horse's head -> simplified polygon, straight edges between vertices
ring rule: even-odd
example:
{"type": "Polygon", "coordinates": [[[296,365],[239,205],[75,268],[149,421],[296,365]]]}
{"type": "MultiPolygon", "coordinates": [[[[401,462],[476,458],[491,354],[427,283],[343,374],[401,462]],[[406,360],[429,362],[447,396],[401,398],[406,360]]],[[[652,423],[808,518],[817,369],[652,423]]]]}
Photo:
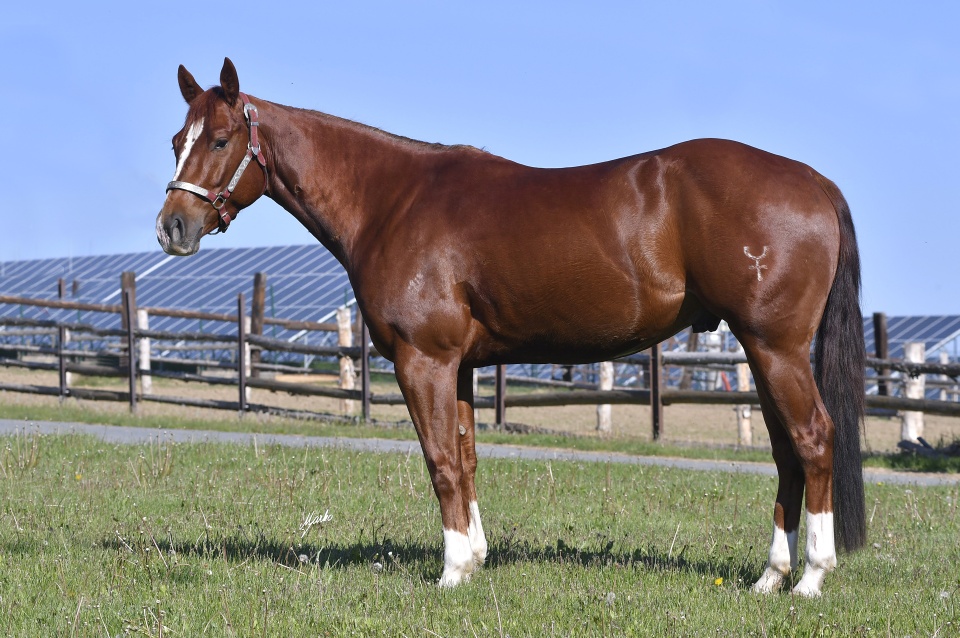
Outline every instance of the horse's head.
{"type": "Polygon", "coordinates": [[[223,231],[240,210],[251,204],[264,193],[267,183],[265,160],[259,146],[257,109],[239,89],[237,73],[233,63],[226,57],[220,76],[221,84],[205,91],[201,89],[191,74],[181,65],[178,72],[180,90],[189,107],[184,126],[173,138],[176,167],[173,179],[168,185],[166,198],[156,221],[157,238],[165,252],[175,255],[190,255],[198,252],[200,237],[215,230],[223,231]],[[261,170],[245,170],[252,161],[260,164],[261,170]]]}

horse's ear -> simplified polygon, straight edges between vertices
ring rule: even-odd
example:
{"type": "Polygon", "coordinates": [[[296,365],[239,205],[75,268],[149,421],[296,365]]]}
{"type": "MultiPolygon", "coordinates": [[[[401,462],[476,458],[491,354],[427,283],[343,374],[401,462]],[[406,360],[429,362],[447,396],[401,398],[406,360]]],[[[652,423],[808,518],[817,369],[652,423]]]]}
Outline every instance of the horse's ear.
{"type": "Polygon", "coordinates": [[[203,91],[189,71],[181,64],[178,69],[178,80],[181,92],[186,102],[190,103],[203,92],[203,91]]]}
{"type": "Polygon", "coordinates": [[[239,92],[239,82],[236,68],[230,59],[225,57],[220,76],[221,85],[226,101],[232,106],[236,102],[239,92]]]}

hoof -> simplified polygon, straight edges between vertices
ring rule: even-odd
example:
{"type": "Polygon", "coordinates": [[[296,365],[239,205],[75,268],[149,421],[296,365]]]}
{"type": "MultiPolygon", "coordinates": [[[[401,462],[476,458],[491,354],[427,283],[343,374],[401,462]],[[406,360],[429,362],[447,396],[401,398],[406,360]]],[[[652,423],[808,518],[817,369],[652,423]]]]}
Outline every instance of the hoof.
{"type": "Polygon", "coordinates": [[[472,570],[461,569],[446,567],[437,585],[443,589],[452,588],[469,581],[472,575],[472,570]]]}
{"type": "Polygon", "coordinates": [[[485,562],[485,559],[487,555],[487,545],[485,539],[481,542],[477,542],[473,547],[473,560],[476,568],[482,567],[485,562]]]}
{"type": "Polygon", "coordinates": [[[761,594],[769,594],[779,590],[786,575],[769,567],[765,571],[758,581],[752,587],[753,592],[761,594]]]}
{"type": "Polygon", "coordinates": [[[807,567],[799,583],[792,590],[793,594],[807,598],[817,598],[821,596],[821,588],[826,572],[825,570],[807,567]]]}

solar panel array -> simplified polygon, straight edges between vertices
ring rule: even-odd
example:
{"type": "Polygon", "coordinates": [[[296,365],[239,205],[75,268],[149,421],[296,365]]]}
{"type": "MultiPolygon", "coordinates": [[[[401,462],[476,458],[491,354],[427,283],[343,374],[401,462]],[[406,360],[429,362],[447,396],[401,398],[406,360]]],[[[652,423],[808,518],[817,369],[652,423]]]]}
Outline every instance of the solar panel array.
{"type": "MultiPolygon", "coordinates": [[[[908,342],[921,342],[925,344],[928,358],[934,358],[937,351],[960,339],[960,314],[950,316],[893,316],[887,318],[888,348],[890,358],[898,359],[903,357],[904,344],[908,342]]],[[[868,356],[873,356],[875,352],[875,335],[872,317],[864,317],[864,334],[868,356]]]]}
{"type": "MultiPolygon", "coordinates": [[[[137,306],[196,310],[217,313],[236,314],[237,293],[245,293],[249,314],[254,274],[261,271],[267,275],[265,315],[269,317],[315,321],[329,321],[338,307],[354,298],[346,272],[331,254],[319,244],[281,247],[206,249],[189,258],[168,256],[160,251],[117,255],[0,262],[0,294],[46,299],[57,299],[59,278],[66,280],[67,293],[65,299],[90,303],[116,304],[120,302],[120,274],[125,271],[136,272],[137,306]]],[[[119,327],[119,316],[115,315],[0,304],[0,315],[78,321],[102,327],[119,327]]],[[[235,326],[224,323],[155,316],[150,319],[150,329],[176,331],[235,332],[235,326]]],[[[267,335],[288,339],[294,332],[268,327],[267,335]]]]}

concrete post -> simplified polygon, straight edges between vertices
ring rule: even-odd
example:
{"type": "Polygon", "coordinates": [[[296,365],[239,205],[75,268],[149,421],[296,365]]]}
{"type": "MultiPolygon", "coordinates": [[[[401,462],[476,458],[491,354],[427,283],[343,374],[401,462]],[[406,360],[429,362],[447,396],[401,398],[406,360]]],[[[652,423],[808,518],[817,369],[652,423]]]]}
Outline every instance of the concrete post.
{"type": "MultiPolygon", "coordinates": [[[[597,406],[597,431],[605,433],[612,433],[612,406],[609,404],[602,404],[597,406]]],[[[604,391],[609,391],[613,389],[614,381],[614,363],[609,361],[599,363],[599,375],[600,377],[599,390],[604,391]]]]}
{"type": "MultiPolygon", "coordinates": [[[[345,305],[337,309],[336,316],[338,327],[338,346],[343,347],[353,347],[353,334],[350,309],[345,305]]],[[[354,363],[351,357],[342,355],[339,359],[339,385],[341,389],[351,390],[355,389],[356,375],[354,363]]],[[[355,410],[355,401],[348,399],[340,399],[340,412],[351,416],[355,410]]]]}
{"type": "MultiPolygon", "coordinates": [[[[736,406],[738,431],[738,445],[743,446],[752,446],[753,442],[752,437],[752,407],[748,404],[736,406]]],[[[737,380],[737,390],[740,392],[750,392],[750,369],[747,363],[736,364],[737,380]]]]}
{"type": "MultiPolygon", "coordinates": [[[[138,343],[138,364],[140,372],[141,394],[148,395],[152,393],[152,378],[150,374],[151,366],[151,344],[150,339],[146,337],[141,337],[138,343]]],[[[137,308],[137,325],[140,330],[149,330],[149,317],[147,309],[137,308]]]]}
{"type": "MultiPolygon", "coordinates": [[[[913,411],[901,411],[901,439],[917,443],[918,437],[923,437],[924,423],[924,417],[923,412],[913,411]]],[[[925,378],[922,374],[915,378],[911,377],[908,373],[904,373],[904,393],[907,398],[918,399],[923,399],[925,395],[925,378]]],[[[909,342],[904,344],[904,361],[922,363],[925,359],[925,344],[921,342],[909,342]]]]}

